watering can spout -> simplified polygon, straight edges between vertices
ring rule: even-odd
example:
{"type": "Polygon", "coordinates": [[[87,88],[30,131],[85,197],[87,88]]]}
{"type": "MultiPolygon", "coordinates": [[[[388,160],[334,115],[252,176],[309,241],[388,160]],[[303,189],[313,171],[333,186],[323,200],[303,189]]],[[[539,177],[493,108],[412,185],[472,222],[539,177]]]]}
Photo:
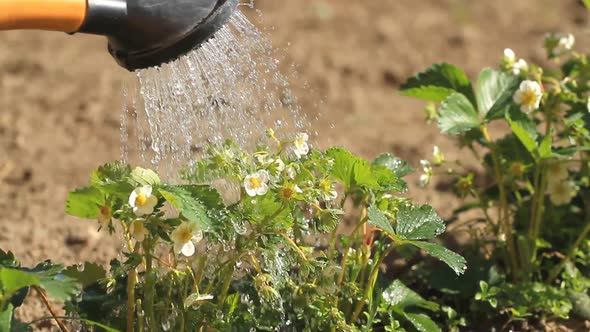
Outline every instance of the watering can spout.
{"type": "Polygon", "coordinates": [[[0,30],[27,29],[36,29],[60,31],[71,33],[81,32],[106,36],[109,42],[108,50],[121,66],[129,70],[133,70],[156,66],[172,61],[193,49],[197,48],[223,26],[237,7],[237,0],[0,0],[0,30]]]}

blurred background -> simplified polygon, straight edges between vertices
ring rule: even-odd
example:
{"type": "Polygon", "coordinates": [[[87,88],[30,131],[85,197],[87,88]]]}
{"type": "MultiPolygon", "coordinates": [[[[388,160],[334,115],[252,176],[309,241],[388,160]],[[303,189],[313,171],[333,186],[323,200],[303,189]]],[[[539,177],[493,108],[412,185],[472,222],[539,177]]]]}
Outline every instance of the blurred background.
{"type": "MultiPolygon", "coordinates": [[[[422,102],[399,96],[396,90],[408,77],[436,62],[447,62],[459,65],[473,78],[484,66],[496,66],[505,48],[509,47],[532,64],[543,61],[542,39],[546,32],[575,33],[578,50],[583,50],[588,43],[588,11],[576,0],[477,0],[372,0],[354,1],[332,0],[255,0],[255,9],[241,7],[257,26],[261,27],[280,51],[283,70],[292,77],[294,89],[305,111],[315,122],[319,145],[342,145],[367,158],[389,151],[418,166],[420,159],[429,157],[436,143],[449,158],[457,157],[457,151],[452,142],[439,134],[436,125],[425,125],[422,102]]],[[[43,32],[0,32],[0,247],[14,251],[26,265],[49,257],[68,264],[87,260],[106,263],[118,252],[116,241],[96,232],[97,224],[77,220],[64,216],[64,203],[68,190],[85,184],[92,170],[98,165],[119,158],[120,114],[122,107],[122,82],[132,74],[118,67],[107,52],[105,39],[99,37],[43,32]]],[[[444,216],[456,203],[447,200],[443,185],[413,192],[418,201],[430,201],[444,216]]]]}

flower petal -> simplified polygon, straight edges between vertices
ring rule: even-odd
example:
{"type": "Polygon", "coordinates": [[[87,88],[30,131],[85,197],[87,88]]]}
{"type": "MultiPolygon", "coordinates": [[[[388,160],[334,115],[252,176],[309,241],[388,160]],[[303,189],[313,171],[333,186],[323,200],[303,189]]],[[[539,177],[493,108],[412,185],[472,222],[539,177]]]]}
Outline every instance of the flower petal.
{"type": "Polygon", "coordinates": [[[188,257],[192,256],[195,252],[195,246],[193,242],[191,241],[189,241],[182,246],[181,252],[184,256],[188,257]]]}

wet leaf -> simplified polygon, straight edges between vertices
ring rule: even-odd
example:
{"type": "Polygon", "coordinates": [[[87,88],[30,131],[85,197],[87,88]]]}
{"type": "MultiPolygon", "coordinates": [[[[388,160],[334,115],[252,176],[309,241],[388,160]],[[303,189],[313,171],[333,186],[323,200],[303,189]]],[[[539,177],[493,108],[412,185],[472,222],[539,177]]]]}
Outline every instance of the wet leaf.
{"type": "Polygon", "coordinates": [[[373,165],[378,166],[383,166],[391,170],[397,177],[401,178],[415,171],[410,165],[410,164],[403,160],[389,153],[379,155],[373,162],[373,165]]]}
{"type": "Polygon", "coordinates": [[[386,215],[381,212],[378,207],[374,206],[370,206],[368,209],[368,219],[370,223],[381,229],[391,235],[395,235],[394,229],[391,224],[386,215]]]}
{"type": "Polygon", "coordinates": [[[101,266],[97,264],[91,263],[86,262],[82,267],[76,266],[70,266],[62,273],[66,276],[74,279],[85,288],[89,286],[94,284],[106,276],[106,270],[101,266]]]}
{"type": "Polygon", "coordinates": [[[402,239],[414,240],[431,239],[443,233],[445,229],[444,221],[439,217],[434,209],[429,205],[417,206],[409,205],[401,206],[397,214],[396,233],[402,239]]]}
{"type": "Polygon", "coordinates": [[[409,243],[413,245],[423,249],[430,255],[442,261],[448,265],[457,275],[463,274],[467,268],[466,261],[463,257],[456,253],[439,245],[432,243],[420,241],[409,241],[409,243]]]}
{"type": "Polygon", "coordinates": [[[382,294],[385,303],[399,308],[403,310],[413,307],[418,307],[434,311],[439,310],[439,304],[426,300],[417,293],[406,286],[399,279],[394,281],[391,285],[384,290],[382,294]]]}
{"type": "Polygon", "coordinates": [[[180,185],[176,186],[165,186],[159,190],[163,197],[186,218],[190,221],[196,223],[202,230],[210,230],[215,228],[215,224],[222,221],[216,218],[212,218],[212,214],[220,211],[224,209],[223,201],[216,189],[206,185],[180,185]]]}

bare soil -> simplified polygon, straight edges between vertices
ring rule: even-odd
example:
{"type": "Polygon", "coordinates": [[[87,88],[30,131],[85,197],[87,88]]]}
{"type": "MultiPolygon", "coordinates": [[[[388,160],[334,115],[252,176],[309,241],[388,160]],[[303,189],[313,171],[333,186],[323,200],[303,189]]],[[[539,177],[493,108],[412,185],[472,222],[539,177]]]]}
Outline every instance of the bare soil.
{"type": "MultiPolygon", "coordinates": [[[[461,65],[472,78],[484,66],[495,66],[505,47],[512,47],[518,55],[532,62],[541,62],[545,54],[540,46],[545,33],[551,31],[575,33],[579,45],[588,46],[588,13],[576,0],[507,0],[485,1],[453,0],[370,0],[356,1],[334,0],[256,0],[256,7],[261,13],[242,7],[258,25],[265,27],[275,46],[285,50],[284,70],[298,72],[294,83],[300,102],[312,118],[321,113],[315,129],[319,132],[319,145],[342,145],[370,159],[382,152],[391,152],[417,165],[419,160],[430,155],[433,145],[439,145],[450,159],[460,156],[452,141],[438,134],[436,127],[424,125],[423,103],[398,95],[395,90],[406,78],[435,62],[447,62],[461,65]]],[[[105,41],[99,37],[43,32],[19,32],[0,32],[0,247],[14,251],[26,265],[48,258],[68,264],[87,260],[106,263],[118,253],[118,242],[95,232],[96,224],[67,217],[64,213],[64,203],[68,190],[85,184],[92,169],[98,165],[119,158],[119,114],[122,106],[121,83],[128,73],[116,65],[106,51],[105,41]]],[[[457,204],[449,195],[432,189],[414,191],[418,200],[431,202],[445,215],[457,204]]],[[[32,302],[34,309],[24,313],[26,319],[45,314],[38,303],[32,302]]],[[[557,326],[554,331],[581,331],[589,329],[582,324],[574,327],[557,326]]]]}

